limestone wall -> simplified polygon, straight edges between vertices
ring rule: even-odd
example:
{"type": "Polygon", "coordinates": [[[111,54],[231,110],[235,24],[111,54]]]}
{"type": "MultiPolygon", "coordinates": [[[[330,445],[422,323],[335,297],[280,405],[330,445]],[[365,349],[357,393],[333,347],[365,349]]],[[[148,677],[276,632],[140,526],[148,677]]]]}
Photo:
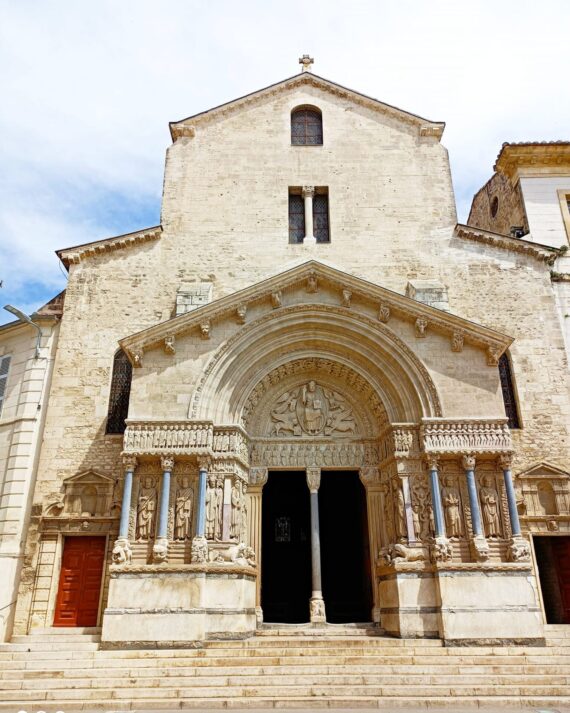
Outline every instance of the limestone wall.
{"type": "MultiPolygon", "coordinates": [[[[467,223],[472,226],[509,236],[512,226],[522,227],[527,234],[529,226],[519,183],[513,186],[507,177],[500,173],[495,173],[489,180],[474,196],[467,223]]],[[[538,242],[544,242],[535,236],[524,235],[526,240],[534,240],[538,242]]]]}

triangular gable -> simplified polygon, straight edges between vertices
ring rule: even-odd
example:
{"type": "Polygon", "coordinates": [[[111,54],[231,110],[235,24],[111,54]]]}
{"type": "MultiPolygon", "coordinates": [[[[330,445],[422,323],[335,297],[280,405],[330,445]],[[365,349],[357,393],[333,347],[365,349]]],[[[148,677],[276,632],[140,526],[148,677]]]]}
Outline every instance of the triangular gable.
{"type": "Polygon", "coordinates": [[[380,101],[356,91],[345,87],[310,72],[304,72],[203,112],[169,124],[173,142],[181,137],[193,135],[194,127],[222,116],[226,116],[264,99],[269,95],[287,91],[302,86],[312,86],[371,109],[393,117],[403,122],[417,127],[419,135],[434,138],[440,140],[445,126],[445,122],[434,122],[380,101]]]}
{"type": "Polygon", "coordinates": [[[162,226],[159,225],[131,233],[125,234],[67,248],[55,251],[66,268],[71,264],[77,264],[87,257],[134,246],[143,243],[159,239],[162,233],[162,226]]]}
{"type": "Polygon", "coordinates": [[[63,482],[64,485],[77,484],[85,484],[92,483],[107,484],[114,483],[115,479],[111,476],[97,472],[93,470],[88,470],[65,478],[63,482]]]}
{"type": "Polygon", "coordinates": [[[541,462],[518,474],[516,478],[529,480],[536,479],[534,480],[543,479],[566,479],[570,478],[570,473],[567,472],[547,462],[541,462]]]}
{"type": "MultiPolygon", "coordinates": [[[[120,344],[135,367],[141,366],[143,352],[180,335],[195,331],[197,335],[206,336],[214,322],[233,314],[241,321],[240,310],[247,309],[248,303],[269,300],[276,307],[282,290],[313,279],[329,285],[338,290],[341,296],[347,291],[352,296],[374,304],[380,321],[385,322],[393,315],[416,324],[425,329],[442,332],[451,338],[453,351],[461,351],[463,341],[469,342],[487,350],[489,365],[496,365],[500,356],[513,341],[511,337],[430,306],[317,261],[310,260],[297,266],[182,315],[178,316],[120,340],[120,344]],[[454,347],[460,343],[461,348],[454,347]]],[[[316,301],[312,289],[306,289],[307,304],[316,301]]]]}

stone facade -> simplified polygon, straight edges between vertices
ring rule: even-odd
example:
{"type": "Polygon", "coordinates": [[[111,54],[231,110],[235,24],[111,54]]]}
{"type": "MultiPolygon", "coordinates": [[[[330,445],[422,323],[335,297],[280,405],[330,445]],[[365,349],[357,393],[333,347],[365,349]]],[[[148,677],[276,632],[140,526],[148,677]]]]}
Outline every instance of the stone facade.
{"type": "MultiPolygon", "coordinates": [[[[558,252],[538,247],[524,252],[457,223],[448,158],[440,140],[443,127],[306,73],[170,126],[174,141],[167,153],[161,227],[59,252],[69,278],[16,619],[18,632],[53,623],[63,538],[83,532],[107,537],[107,558],[99,617],[108,646],[251,635],[263,619],[261,590],[263,487],[273,471],[306,470],[308,498],[318,491],[321,471],[357,470],[366,492],[373,601],[370,618],[391,634],[461,640],[541,640],[543,621],[528,541],[517,530],[510,472],[526,473],[545,461],[558,470],[561,492],[567,493],[570,449],[567,357],[549,270],[558,252]],[[330,244],[288,243],[288,190],[309,186],[329,189],[330,244]],[[105,433],[113,357],[119,345],[131,360],[133,376],[125,437],[105,433]],[[306,105],[319,107],[323,121],[323,145],[291,146],[290,111],[306,105]],[[497,363],[509,350],[523,428],[512,432],[507,428],[497,363]],[[97,507],[73,506],[87,489],[98,494],[97,507]],[[210,294],[212,300],[182,305],[181,295],[210,294]]],[[[315,626],[326,619],[326,604],[315,568],[316,519],[311,515],[313,553],[311,619],[315,626]]],[[[560,511],[560,532],[570,525],[568,504],[560,511]]],[[[541,527],[541,520],[526,520],[525,530],[541,527]]]]}
{"type": "Polygon", "coordinates": [[[0,326],[0,368],[4,375],[0,382],[0,500],[0,559],[2,574],[0,581],[0,641],[10,639],[14,619],[24,545],[30,518],[40,448],[47,409],[48,396],[57,344],[60,317],[64,298],[60,296],[33,315],[33,321],[41,330],[41,337],[33,326],[20,321],[0,326]]]}

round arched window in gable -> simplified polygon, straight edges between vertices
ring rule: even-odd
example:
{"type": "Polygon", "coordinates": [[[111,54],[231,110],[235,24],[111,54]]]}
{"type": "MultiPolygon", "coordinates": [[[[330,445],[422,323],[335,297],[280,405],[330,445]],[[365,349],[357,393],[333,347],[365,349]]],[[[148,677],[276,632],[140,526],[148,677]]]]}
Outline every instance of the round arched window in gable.
{"type": "Polygon", "coordinates": [[[322,114],[318,108],[310,106],[301,106],[293,110],[291,114],[291,141],[292,145],[323,145],[322,114]]]}

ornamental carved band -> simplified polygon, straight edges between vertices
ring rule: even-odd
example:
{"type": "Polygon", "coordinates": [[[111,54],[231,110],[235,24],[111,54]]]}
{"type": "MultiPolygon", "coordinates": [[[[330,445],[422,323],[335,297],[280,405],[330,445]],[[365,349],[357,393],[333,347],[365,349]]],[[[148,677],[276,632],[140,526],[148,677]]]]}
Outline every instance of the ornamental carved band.
{"type": "Polygon", "coordinates": [[[424,421],[420,429],[420,437],[425,452],[444,454],[487,453],[512,453],[513,447],[510,432],[506,419],[462,421],[438,421],[424,421]]]}

